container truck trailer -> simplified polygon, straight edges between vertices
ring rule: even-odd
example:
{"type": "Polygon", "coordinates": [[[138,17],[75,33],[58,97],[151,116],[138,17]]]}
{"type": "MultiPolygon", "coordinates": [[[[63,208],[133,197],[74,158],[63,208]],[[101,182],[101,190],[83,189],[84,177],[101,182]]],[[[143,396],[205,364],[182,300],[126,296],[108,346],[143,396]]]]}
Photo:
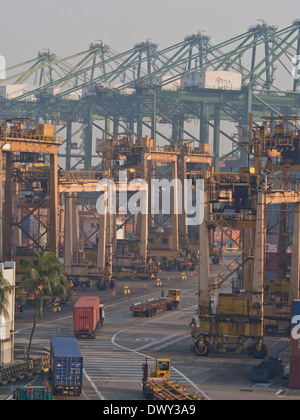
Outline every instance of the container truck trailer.
{"type": "Polygon", "coordinates": [[[146,362],[142,365],[143,374],[142,383],[143,389],[143,393],[146,399],[151,400],[199,400],[203,399],[194,394],[187,392],[186,388],[187,387],[171,381],[171,361],[168,359],[156,359],[156,369],[150,372],[148,362],[146,357],[146,362]]]}
{"type": "Polygon", "coordinates": [[[94,339],[96,336],[96,331],[103,326],[105,316],[104,305],[101,305],[99,297],[81,297],[76,303],[73,308],[73,328],[74,334],[76,338],[90,338],[94,339]]]}
{"type": "Polygon", "coordinates": [[[83,373],[83,358],[76,339],[75,338],[53,337],[50,342],[50,362],[49,379],[50,379],[54,395],[65,395],[78,396],[81,394],[83,373]]]}
{"type": "Polygon", "coordinates": [[[140,302],[133,304],[130,308],[130,312],[131,310],[133,316],[147,316],[145,317],[155,316],[157,312],[176,309],[178,307],[180,300],[180,289],[168,289],[168,297],[153,298],[148,300],[144,302],[140,302]]]}

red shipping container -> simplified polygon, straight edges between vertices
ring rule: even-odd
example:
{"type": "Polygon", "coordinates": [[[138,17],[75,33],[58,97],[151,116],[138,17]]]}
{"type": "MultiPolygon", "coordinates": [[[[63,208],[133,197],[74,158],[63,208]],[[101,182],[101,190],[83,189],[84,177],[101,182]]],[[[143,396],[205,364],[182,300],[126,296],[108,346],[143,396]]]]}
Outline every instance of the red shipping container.
{"type": "Polygon", "coordinates": [[[300,359],[290,359],[289,376],[289,389],[300,389],[300,359]]]}
{"type": "Polygon", "coordinates": [[[73,308],[73,330],[76,337],[89,337],[94,338],[96,329],[99,328],[100,316],[100,312],[99,307],[100,301],[99,297],[81,297],[76,303],[73,308]]]}
{"type": "Polygon", "coordinates": [[[293,359],[300,359],[300,339],[297,340],[295,339],[291,336],[290,341],[290,358],[293,359]]]}

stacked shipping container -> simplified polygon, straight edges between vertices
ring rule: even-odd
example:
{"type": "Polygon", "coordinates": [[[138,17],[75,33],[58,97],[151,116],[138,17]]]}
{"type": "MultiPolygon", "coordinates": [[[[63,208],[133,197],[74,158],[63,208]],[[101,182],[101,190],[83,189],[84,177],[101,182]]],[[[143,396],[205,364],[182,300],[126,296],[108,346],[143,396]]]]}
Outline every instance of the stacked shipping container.
{"type": "Polygon", "coordinates": [[[298,325],[300,331],[300,326],[298,322],[294,317],[300,316],[300,299],[293,301],[292,316],[293,316],[292,321],[292,329],[290,341],[290,358],[289,381],[289,389],[300,389],[300,339],[293,337],[298,330],[293,329],[298,325]]]}

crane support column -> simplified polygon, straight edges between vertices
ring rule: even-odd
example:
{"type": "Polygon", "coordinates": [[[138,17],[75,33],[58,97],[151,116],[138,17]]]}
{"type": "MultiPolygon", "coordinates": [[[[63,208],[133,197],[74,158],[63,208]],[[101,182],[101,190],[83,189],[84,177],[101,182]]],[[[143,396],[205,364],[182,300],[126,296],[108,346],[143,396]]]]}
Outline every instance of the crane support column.
{"type": "Polygon", "coordinates": [[[173,162],[172,163],[172,178],[173,182],[172,197],[172,205],[171,209],[172,215],[171,214],[172,226],[172,250],[178,251],[179,247],[179,239],[178,218],[178,166],[178,162],[177,160],[173,162]]]}
{"type": "Polygon", "coordinates": [[[74,193],[72,199],[72,211],[73,225],[72,242],[72,246],[73,252],[78,252],[79,250],[79,242],[80,238],[79,227],[79,215],[77,201],[77,195],[78,194],[74,193]]]}
{"type": "Polygon", "coordinates": [[[65,196],[65,222],[64,245],[64,261],[65,267],[70,267],[72,266],[73,256],[73,251],[72,247],[73,243],[73,225],[72,202],[72,197],[70,193],[66,193],[65,196]]]}
{"type": "Polygon", "coordinates": [[[49,233],[49,250],[58,256],[58,225],[59,227],[58,218],[58,162],[58,158],[57,153],[53,154],[50,154],[50,199],[49,208],[50,212],[49,223],[50,228],[49,233]]]}
{"type": "Polygon", "coordinates": [[[99,218],[99,236],[98,245],[97,262],[97,266],[101,272],[104,272],[105,267],[106,251],[107,228],[107,213],[105,212],[105,213],[100,215],[99,218]]]}
{"type": "Polygon", "coordinates": [[[201,331],[201,316],[208,317],[211,313],[210,290],[210,265],[209,242],[209,228],[207,223],[209,215],[209,206],[207,194],[205,191],[204,196],[204,221],[200,224],[199,231],[199,306],[200,328],[201,331]]]}
{"type": "Polygon", "coordinates": [[[221,123],[220,116],[220,108],[219,104],[216,104],[214,108],[214,162],[215,172],[219,172],[219,168],[220,148],[220,127],[221,123]]]}
{"type": "Polygon", "coordinates": [[[266,195],[260,192],[257,199],[257,208],[256,231],[255,239],[254,260],[253,278],[252,291],[252,317],[260,322],[261,328],[261,338],[264,334],[263,327],[263,319],[264,315],[263,308],[263,303],[264,299],[263,292],[265,272],[265,259],[266,225],[266,195]]]}
{"type": "Polygon", "coordinates": [[[12,165],[13,167],[12,158],[12,153],[6,153],[6,169],[5,196],[4,207],[3,238],[6,238],[3,242],[3,257],[4,261],[6,260],[11,261],[11,250],[12,216],[12,191],[13,193],[12,186],[13,182],[12,173],[12,165]]]}

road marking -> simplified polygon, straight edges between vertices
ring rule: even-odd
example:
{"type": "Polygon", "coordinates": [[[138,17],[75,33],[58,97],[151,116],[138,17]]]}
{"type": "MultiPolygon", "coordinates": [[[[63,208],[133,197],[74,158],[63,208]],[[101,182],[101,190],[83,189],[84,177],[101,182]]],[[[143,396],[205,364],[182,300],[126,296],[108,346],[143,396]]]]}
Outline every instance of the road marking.
{"type": "Polygon", "coordinates": [[[86,372],[84,368],[83,371],[83,372],[86,378],[92,387],[99,398],[101,400],[105,400],[104,396],[101,393],[96,386],[92,380],[86,372]]]}
{"type": "MultiPolygon", "coordinates": [[[[114,334],[114,335],[111,340],[112,344],[113,344],[123,349],[139,355],[149,359],[155,360],[155,358],[150,356],[146,356],[145,354],[141,353],[136,350],[132,349],[130,349],[115,342],[118,335],[128,330],[136,328],[136,326],[132,326],[134,327],[128,327],[114,334]]],[[[211,400],[209,396],[195,384],[181,372],[179,370],[172,366],[171,369],[173,370],[178,374],[193,387],[207,400],[211,400]]],[[[144,325],[155,322],[156,320],[160,320],[167,317],[174,315],[172,314],[168,314],[155,319],[151,320],[139,325],[139,326],[144,325]]]]}

